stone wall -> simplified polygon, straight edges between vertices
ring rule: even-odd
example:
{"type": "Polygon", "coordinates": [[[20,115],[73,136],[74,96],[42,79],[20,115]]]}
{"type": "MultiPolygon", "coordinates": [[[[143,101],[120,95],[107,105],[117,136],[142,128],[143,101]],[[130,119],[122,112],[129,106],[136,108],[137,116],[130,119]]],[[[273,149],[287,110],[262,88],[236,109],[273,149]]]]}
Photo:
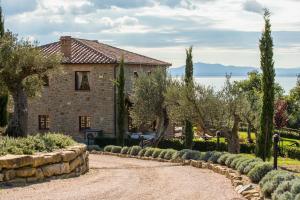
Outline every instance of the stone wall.
{"type": "Polygon", "coordinates": [[[66,178],[78,176],[85,173],[89,170],[89,154],[87,150],[85,145],[76,145],[78,146],[73,146],[66,149],[55,152],[49,153],[42,153],[31,155],[8,155],[0,157],[0,184],[9,185],[24,185],[30,183],[56,178],[66,178]]]}

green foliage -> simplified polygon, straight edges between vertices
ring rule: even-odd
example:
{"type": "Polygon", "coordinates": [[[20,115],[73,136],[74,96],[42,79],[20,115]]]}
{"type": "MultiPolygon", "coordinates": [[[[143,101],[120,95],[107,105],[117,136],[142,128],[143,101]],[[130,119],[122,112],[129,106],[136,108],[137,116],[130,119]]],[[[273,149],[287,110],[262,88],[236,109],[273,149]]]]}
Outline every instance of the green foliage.
{"type": "Polygon", "coordinates": [[[167,127],[168,121],[168,117],[166,113],[165,96],[164,96],[169,80],[166,74],[165,68],[157,68],[153,71],[152,71],[150,75],[145,73],[141,73],[138,78],[135,79],[133,87],[133,91],[131,97],[132,103],[134,105],[130,111],[130,115],[133,121],[132,121],[135,126],[138,127],[143,124],[145,126],[149,125],[149,128],[156,119],[159,123],[158,125],[157,138],[161,137],[165,132],[167,127]]]}
{"type": "Polygon", "coordinates": [[[155,149],[153,148],[147,148],[147,149],[144,155],[146,157],[151,157],[155,149]]]}
{"type": "MultiPolygon", "coordinates": [[[[0,127],[5,127],[8,123],[8,112],[7,112],[8,98],[9,98],[7,94],[3,94],[2,96],[0,93],[0,127]]],[[[0,88],[1,90],[1,86],[0,88]]]]}
{"type": "Polygon", "coordinates": [[[291,180],[295,178],[295,177],[293,174],[286,171],[280,170],[272,170],[263,177],[263,178],[259,183],[261,190],[263,193],[265,197],[270,198],[272,193],[277,189],[278,185],[284,181],[291,180]]]}
{"type": "Polygon", "coordinates": [[[9,92],[13,98],[14,106],[14,112],[11,124],[10,122],[6,131],[9,136],[27,136],[26,126],[27,127],[25,116],[26,118],[28,114],[27,101],[27,97],[33,97],[38,95],[42,90],[44,82],[43,79],[44,76],[51,75],[59,71],[61,59],[61,56],[55,54],[47,56],[37,47],[37,43],[33,43],[28,40],[19,40],[16,35],[14,35],[10,32],[6,32],[1,39],[0,46],[0,82],[9,92]]]}
{"type": "Polygon", "coordinates": [[[182,159],[189,160],[199,160],[200,158],[200,152],[195,150],[188,150],[190,151],[185,151],[185,152],[182,157],[182,159]]]}
{"type": "Polygon", "coordinates": [[[0,156],[2,156],[8,154],[14,154],[18,155],[27,154],[32,154],[38,152],[51,152],[57,149],[62,149],[69,146],[75,145],[77,143],[70,137],[62,134],[54,133],[48,133],[43,135],[39,134],[38,134],[34,136],[29,136],[25,138],[19,138],[3,137],[0,142],[0,156]]]}
{"type": "Polygon", "coordinates": [[[117,141],[118,145],[124,145],[125,124],[125,93],[124,89],[125,85],[124,66],[124,58],[123,55],[119,65],[119,76],[117,82],[118,93],[117,94],[117,104],[118,108],[117,113],[118,130],[117,135],[117,141]]]}
{"type": "Polygon", "coordinates": [[[249,171],[250,172],[246,175],[251,179],[252,182],[257,183],[270,171],[273,169],[273,165],[269,163],[261,163],[256,165],[249,171]]]}
{"type": "Polygon", "coordinates": [[[167,152],[166,148],[165,150],[164,148],[160,153],[158,157],[159,158],[160,158],[164,159],[165,155],[167,152]]]}
{"type": "Polygon", "coordinates": [[[253,159],[249,164],[248,162],[248,164],[244,169],[242,173],[244,174],[248,174],[255,166],[260,164],[263,163],[264,163],[264,162],[253,159]]]}
{"type": "Polygon", "coordinates": [[[193,130],[193,126],[191,122],[187,120],[185,122],[184,132],[185,138],[184,142],[185,140],[185,147],[191,149],[192,149],[193,141],[194,134],[193,130]]]}
{"type": "Polygon", "coordinates": [[[271,157],[272,138],[273,130],[274,101],[275,96],[274,87],[274,80],[275,74],[273,56],[273,40],[271,35],[270,12],[267,10],[265,10],[264,17],[265,23],[265,27],[260,40],[261,65],[261,69],[263,73],[262,82],[262,88],[263,92],[262,101],[262,109],[260,119],[260,130],[257,138],[256,155],[261,158],[265,161],[267,159],[271,157]]]}
{"type": "Polygon", "coordinates": [[[234,160],[235,159],[242,157],[240,156],[242,155],[234,154],[230,154],[225,161],[225,165],[229,167],[231,166],[231,164],[234,160]]]}
{"type": "Polygon", "coordinates": [[[217,163],[218,159],[225,153],[223,152],[221,152],[213,151],[211,155],[208,160],[209,161],[215,163],[217,163]]]}
{"type": "Polygon", "coordinates": [[[244,161],[249,160],[249,158],[247,157],[242,157],[235,159],[232,164],[233,168],[237,170],[238,168],[244,161]]]}
{"type": "Polygon", "coordinates": [[[140,146],[132,146],[130,150],[129,154],[133,156],[137,156],[142,149],[140,146]]]}
{"type": "Polygon", "coordinates": [[[156,148],[155,148],[152,155],[153,158],[158,158],[158,157],[162,151],[162,149],[156,148]]]}
{"type": "Polygon", "coordinates": [[[298,147],[286,147],[285,150],[286,153],[289,158],[297,159],[300,160],[300,148],[298,147]]]}
{"type": "Polygon", "coordinates": [[[121,153],[122,147],[120,146],[113,146],[111,150],[112,153],[121,153]]]}
{"type": "Polygon", "coordinates": [[[217,161],[219,164],[224,165],[225,165],[225,162],[227,159],[231,154],[227,153],[225,153],[219,157],[217,161]]]}
{"type": "Polygon", "coordinates": [[[164,154],[164,159],[169,160],[171,160],[173,157],[177,152],[176,150],[172,149],[167,149],[167,151],[165,155],[164,154]]]}
{"type": "Polygon", "coordinates": [[[111,152],[112,148],[114,145],[108,145],[104,147],[104,151],[107,152],[111,152]]]}
{"type": "Polygon", "coordinates": [[[258,158],[252,159],[253,158],[248,158],[250,159],[247,159],[241,162],[237,168],[238,171],[243,174],[248,174],[244,171],[248,171],[246,172],[250,171],[251,168],[250,167],[252,166],[248,166],[253,162],[260,162],[258,161],[262,162],[262,160],[258,158]],[[245,169],[248,167],[249,169],[245,169]]]}
{"type": "Polygon", "coordinates": [[[143,157],[145,154],[148,148],[144,148],[140,150],[138,154],[138,156],[143,157]]]}
{"type": "Polygon", "coordinates": [[[126,146],[122,148],[120,153],[123,154],[128,154],[130,152],[130,148],[126,146]]]}

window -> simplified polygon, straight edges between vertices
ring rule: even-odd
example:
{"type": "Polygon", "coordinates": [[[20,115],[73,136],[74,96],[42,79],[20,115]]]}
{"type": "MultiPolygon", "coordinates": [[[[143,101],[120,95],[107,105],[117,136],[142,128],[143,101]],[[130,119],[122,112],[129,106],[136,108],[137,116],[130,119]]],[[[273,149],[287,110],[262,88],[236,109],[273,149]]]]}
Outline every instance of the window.
{"type": "Polygon", "coordinates": [[[39,126],[39,130],[49,130],[49,116],[47,115],[39,115],[38,118],[39,126]]]}
{"type": "Polygon", "coordinates": [[[81,130],[90,129],[91,127],[91,117],[89,116],[80,116],[79,119],[79,129],[81,130]]]}
{"type": "Polygon", "coordinates": [[[49,85],[49,77],[46,75],[42,77],[43,82],[43,86],[48,87],[49,85]]]}
{"type": "Polygon", "coordinates": [[[138,78],[138,72],[136,71],[134,71],[134,78],[138,78]]]}
{"type": "Polygon", "coordinates": [[[89,77],[90,79],[90,72],[88,71],[76,71],[75,74],[75,90],[79,90],[88,91],[90,90],[89,77]]]}

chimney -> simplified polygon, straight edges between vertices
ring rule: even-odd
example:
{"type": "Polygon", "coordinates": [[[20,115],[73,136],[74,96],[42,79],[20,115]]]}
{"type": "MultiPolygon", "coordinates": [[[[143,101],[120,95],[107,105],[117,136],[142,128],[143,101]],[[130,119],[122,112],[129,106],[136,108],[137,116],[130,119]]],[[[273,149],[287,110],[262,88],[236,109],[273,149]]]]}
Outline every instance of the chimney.
{"type": "Polygon", "coordinates": [[[72,44],[71,36],[61,36],[60,38],[61,48],[61,52],[66,59],[70,59],[71,57],[71,42],[72,44]]]}

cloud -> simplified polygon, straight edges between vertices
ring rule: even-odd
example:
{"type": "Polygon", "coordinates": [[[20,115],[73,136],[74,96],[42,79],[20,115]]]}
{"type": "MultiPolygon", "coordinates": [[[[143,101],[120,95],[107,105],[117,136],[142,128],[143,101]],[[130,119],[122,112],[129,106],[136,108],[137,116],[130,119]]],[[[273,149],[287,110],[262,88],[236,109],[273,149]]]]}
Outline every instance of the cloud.
{"type": "Polygon", "coordinates": [[[26,12],[29,12],[35,10],[37,6],[37,1],[35,0],[26,0],[26,2],[23,0],[2,0],[2,2],[1,2],[4,12],[5,15],[11,15],[18,14],[26,12]]]}
{"type": "Polygon", "coordinates": [[[261,14],[263,10],[263,6],[258,2],[255,0],[247,0],[243,5],[243,9],[247,11],[261,14]]]}

